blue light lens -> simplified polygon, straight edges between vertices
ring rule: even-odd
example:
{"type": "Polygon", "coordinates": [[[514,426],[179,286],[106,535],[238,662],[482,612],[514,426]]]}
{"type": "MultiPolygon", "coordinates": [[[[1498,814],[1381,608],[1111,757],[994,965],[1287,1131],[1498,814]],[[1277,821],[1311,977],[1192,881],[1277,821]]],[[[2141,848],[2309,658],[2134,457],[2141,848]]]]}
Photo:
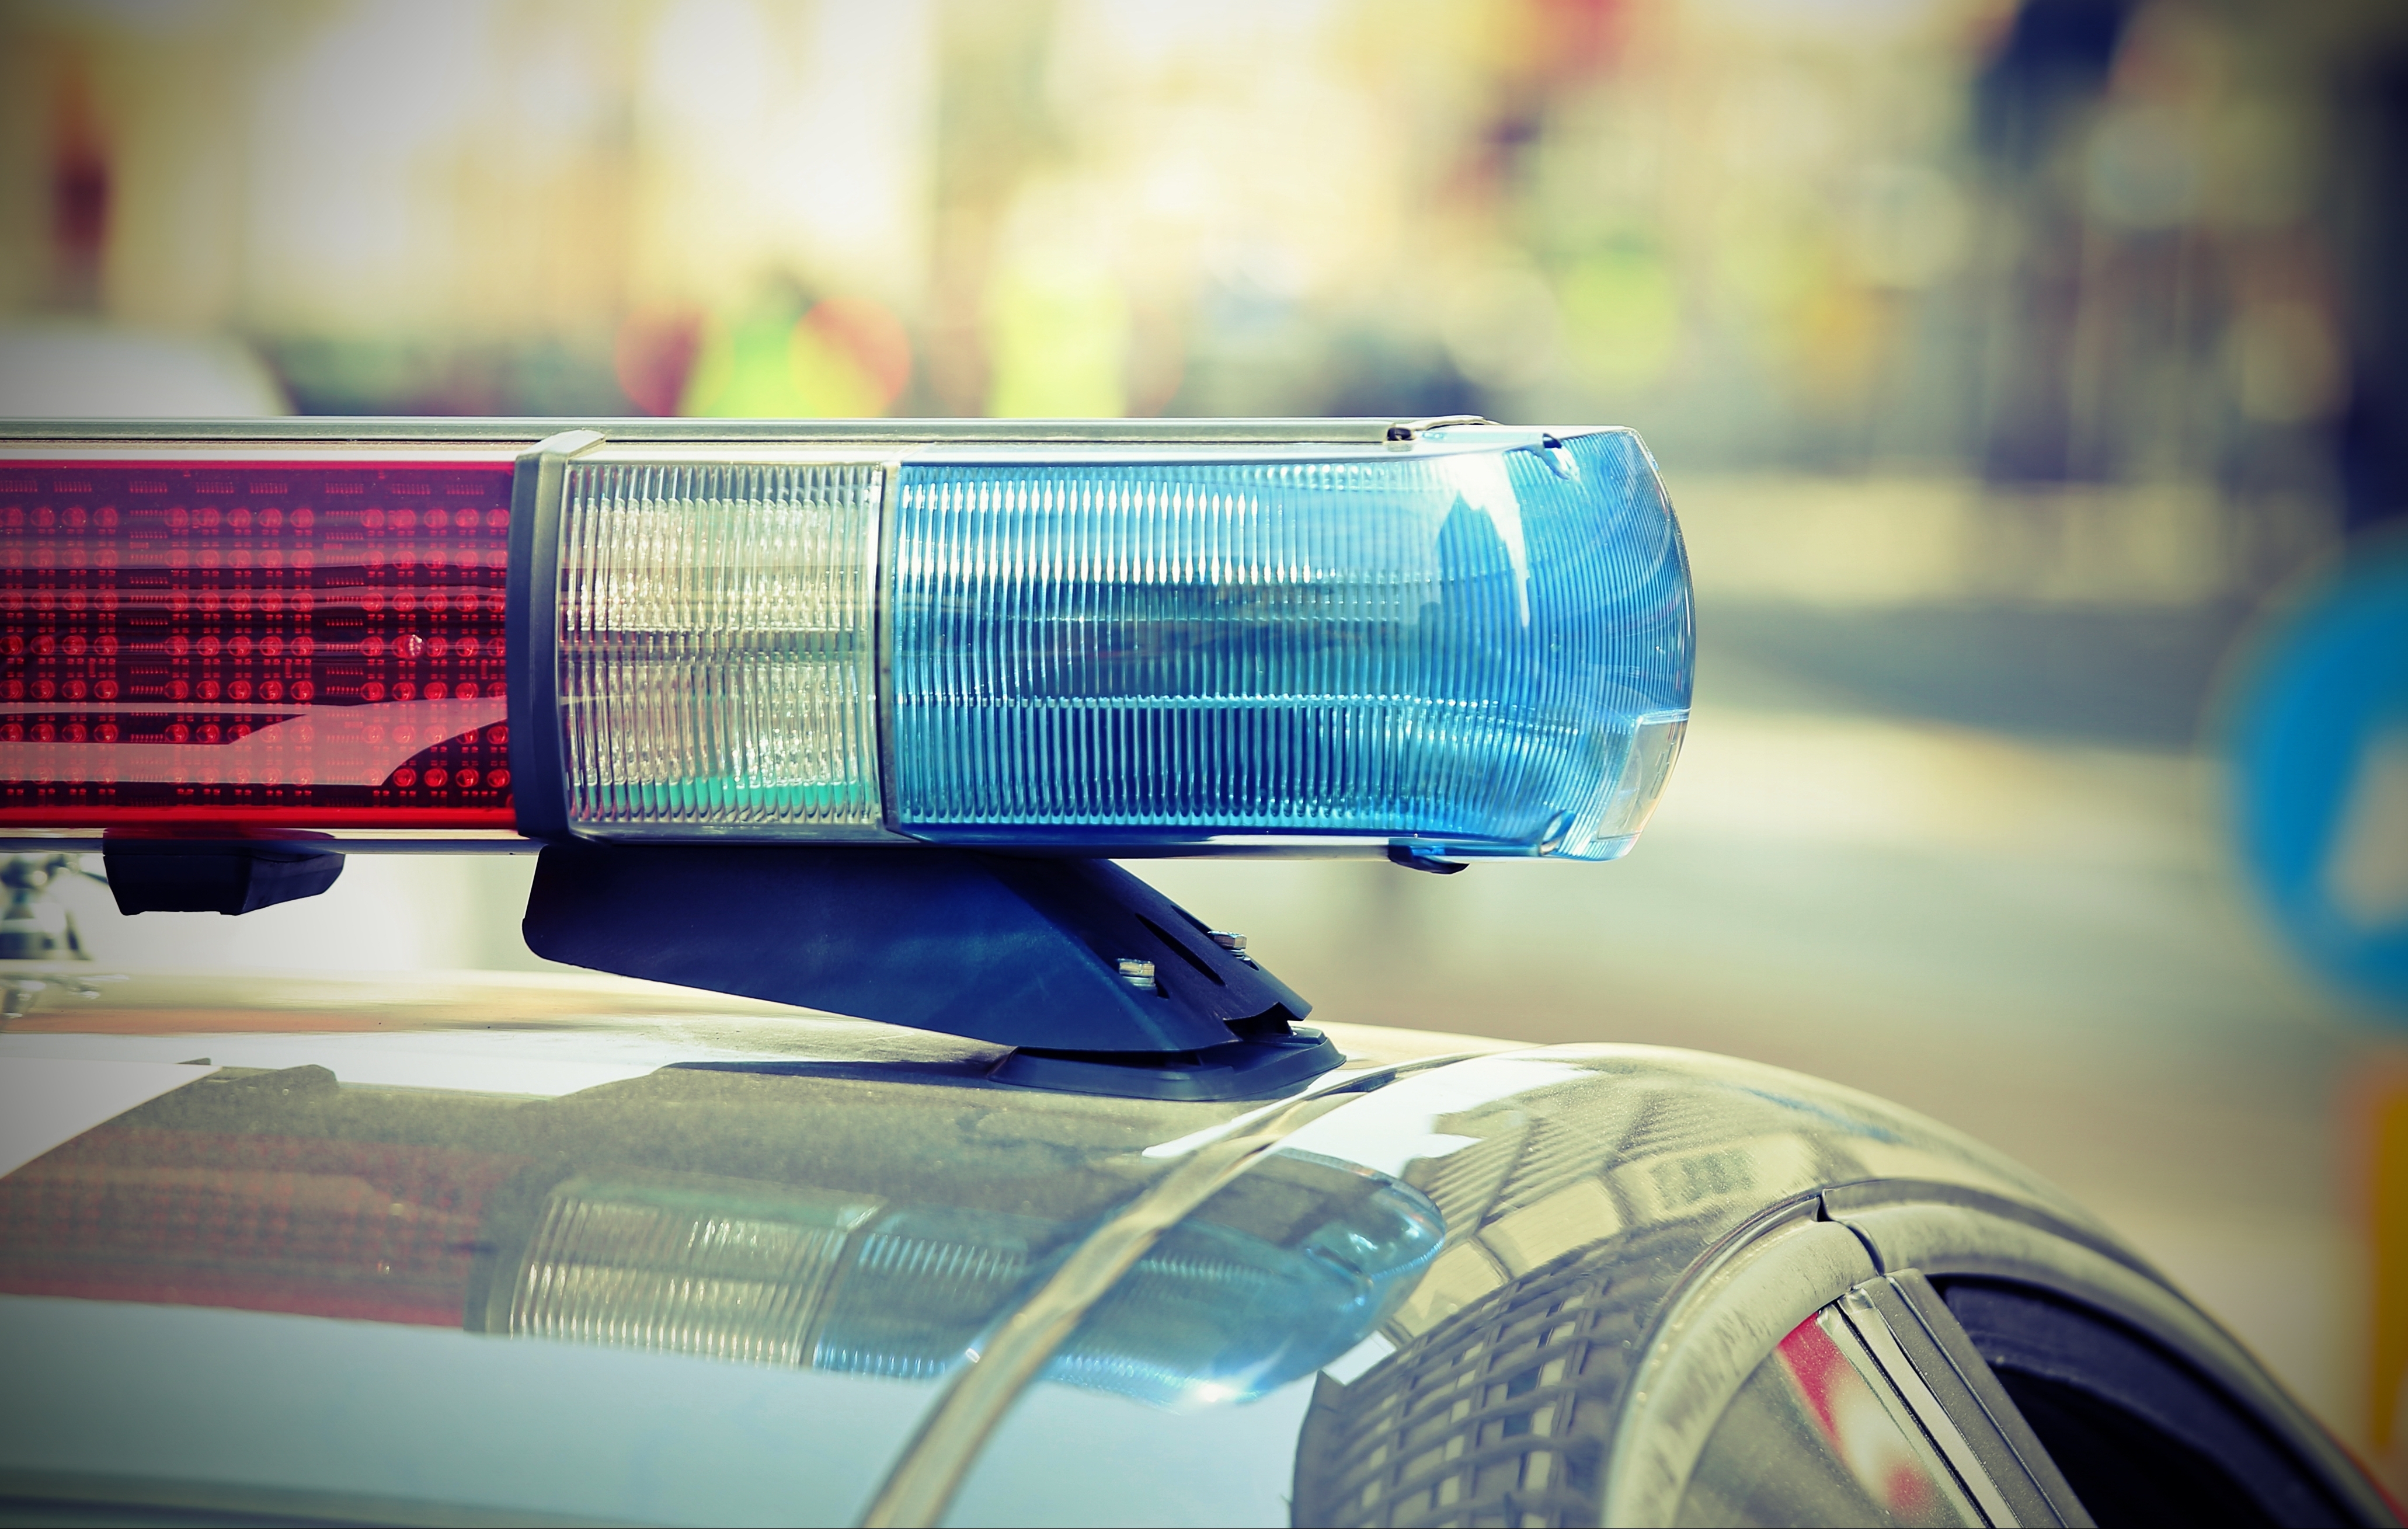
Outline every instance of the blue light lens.
{"type": "Polygon", "coordinates": [[[1677,750],[1689,702],[1693,629],[1686,556],[1652,461],[1635,434],[1613,429],[1556,436],[1488,429],[1429,432],[1409,449],[1197,456],[921,457],[903,464],[894,499],[891,684],[894,821],[905,833],[945,842],[1105,842],[1129,849],[1383,838],[1426,852],[1613,858],[1641,827],[1677,750]]]}

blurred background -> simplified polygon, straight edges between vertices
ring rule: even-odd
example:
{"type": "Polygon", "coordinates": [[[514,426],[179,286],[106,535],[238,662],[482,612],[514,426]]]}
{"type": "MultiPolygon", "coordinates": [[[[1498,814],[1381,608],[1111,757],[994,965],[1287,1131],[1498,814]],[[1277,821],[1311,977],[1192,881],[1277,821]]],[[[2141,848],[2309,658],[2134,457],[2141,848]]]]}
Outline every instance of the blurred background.
{"type": "MultiPolygon", "coordinates": [[[[1688,751],[1641,850],[1620,865],[1486,865],[1445,879],[1361,863],[1160,864],[1147,874],[1254,946],[1326,1017],[1554,1040],[1628,1039],[1727,1050],[1895,1096],[2021,1156],[2127,1232],[2398,1483],[2408,1293],[2408,995],[2296,934],[2235,773],[2287,619],[2370,564],[2408,499],[2408,7],[2185,0],[1227,0],[1209,7],[1086,0],[189,0],[0,5],[0,414],[1440,415],[1637,425],[1658,454],[1688,531],[1699,594],[1700,673],[1688,751]]],[[[191,966],[538,966],[515,934],[530,861],[356,857],[332,895],[249,916],[116,916],[97,888],[76,893],[85,936],[108,961],[191,966]]],[[[2408,922],[2408,705],[2353,806],[2325,813],[2343,940],[2395,940],[2408,922]]]]}

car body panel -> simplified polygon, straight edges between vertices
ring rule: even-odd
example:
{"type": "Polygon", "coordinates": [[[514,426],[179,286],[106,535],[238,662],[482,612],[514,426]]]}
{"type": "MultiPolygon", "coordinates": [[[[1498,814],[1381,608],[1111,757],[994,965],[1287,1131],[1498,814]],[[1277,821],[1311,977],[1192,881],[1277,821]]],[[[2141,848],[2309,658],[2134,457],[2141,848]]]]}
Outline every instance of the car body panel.
{"type": "Polygon", "coordinates": [[[0,1347],[17,1381],[0,1396],[0,1468],[15,1491],[431,1522],[465,1515],[669,1522],[1450,1522],[1478,1506],[1563,1522],[1668,1516],[1722,1408],[1784,1332],[1881,1268],[1882,1239],[1944,1256],[1950,1222],[1899,1216],[1936,1203],[2065,1245],[2217,1336],[2125,1246],[2049,1185],[1940,1123],[1838,1086],[1730,1058],[1620,1044],[1524,1048],[1467,1036],[1333,1025],[1346,1067],[1281,1099],[1142,1101],[1007,1087],[985,1078],[1001,1048],[655,984],[580,977],[179,978],[22,966],[0,1042],[0,1091],[28,1098],[63,1066],[192,1065],[193,1080],[88,1126],[0,1179],[0,1347]],[[1026,1379],[974,1395],[968,1380],[1050,1302],[1061,1331],[1031,1354],[1026,1379]],[[1085,1287],[1072,1277],[1110,1244],[1125,1256],[1085,1287]]]}

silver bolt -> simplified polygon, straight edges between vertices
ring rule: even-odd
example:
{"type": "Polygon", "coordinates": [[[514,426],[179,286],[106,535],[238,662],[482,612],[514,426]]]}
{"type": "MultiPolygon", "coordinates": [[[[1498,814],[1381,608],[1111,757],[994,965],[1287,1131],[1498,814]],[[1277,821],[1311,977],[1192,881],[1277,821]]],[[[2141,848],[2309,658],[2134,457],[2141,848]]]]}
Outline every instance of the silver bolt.
{"type": "Polygon", "coordinates": [[[1243,952],[1248,946],[1245,935],[1223,931],[1211,931],[1209,936],[1219,948],[1230,952],[1243,952]]]}
{"type": "Polygon", "coordinates": [[[1154,962],[1137,958],[1121,958],[1115,963],[1118,975],[1132,986],[1147,992],[1157,991],[1156,971],[1154,962]]]}

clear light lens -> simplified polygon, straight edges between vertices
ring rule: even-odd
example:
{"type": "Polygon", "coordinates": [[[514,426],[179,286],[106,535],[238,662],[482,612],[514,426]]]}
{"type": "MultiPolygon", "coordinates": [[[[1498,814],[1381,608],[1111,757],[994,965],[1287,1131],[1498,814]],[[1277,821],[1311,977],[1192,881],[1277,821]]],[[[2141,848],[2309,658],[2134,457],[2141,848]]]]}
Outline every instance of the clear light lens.
{"type": "Polygon", "coordinates": [[[893,513],[893,816],[901,831],[936,840],[1198,845],[1219,839],[1384,837],[1433,852],[1612,858],[1628,848],[1661,786],[1687,711],[1693,636],[1685,554],[1651,459],[1629,431],[1510,437],[1494,429],[1428,434],[1411,450],[1188,462],[1068,455],[1045,461],[915,459],[901,468],[893,513]]]}
{"type": "Polygon", "coordinates": [[[603,462],[572,464],[565,481],[560,540],[557,674],[570,825],[588,836],[816,834],[879,823],[873,617],[876,531],[882,469],[867,464],[724,465],[603,462]]]}

